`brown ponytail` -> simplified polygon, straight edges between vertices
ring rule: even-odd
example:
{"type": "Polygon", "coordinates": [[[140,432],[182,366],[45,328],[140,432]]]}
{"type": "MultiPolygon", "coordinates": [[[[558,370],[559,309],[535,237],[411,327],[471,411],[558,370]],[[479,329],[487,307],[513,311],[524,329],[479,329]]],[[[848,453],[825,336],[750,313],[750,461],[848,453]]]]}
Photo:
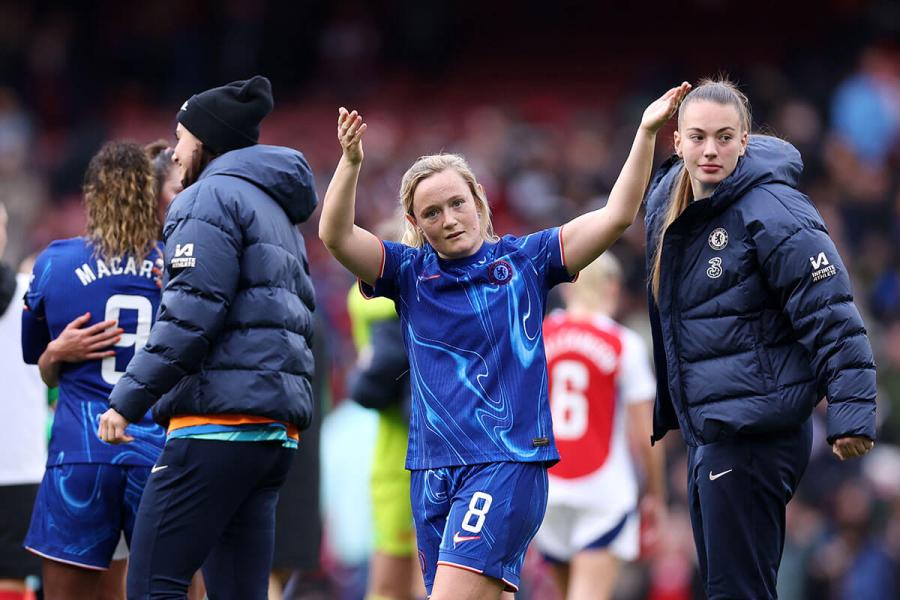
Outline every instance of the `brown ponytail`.
{"type": "Polygon", "coordinates": [[[659,297],[660,275],[660,267],[663,243],[666,230],[684,211],[693,199],[693,193],[689,175],[686,169],[682,166],[671,198],[669,202],[657,237],[651,264],[651,287],[654,298],[658,301],[659,297]]]}

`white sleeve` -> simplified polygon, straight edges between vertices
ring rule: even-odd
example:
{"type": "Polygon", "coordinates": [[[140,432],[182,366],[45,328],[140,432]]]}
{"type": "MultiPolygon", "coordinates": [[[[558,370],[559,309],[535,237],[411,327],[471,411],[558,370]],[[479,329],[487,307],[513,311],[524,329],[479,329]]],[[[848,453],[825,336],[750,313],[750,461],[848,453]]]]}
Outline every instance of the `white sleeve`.
{"type": "Polygon", "coordinates": [[[651,368],[646,344],[637,333],[629,329],[622,327],[622,355],[621,366],[618,378],[619,391],[623,402],[628,405],[654,400],[656,393],[656,382],[651,368]]]}

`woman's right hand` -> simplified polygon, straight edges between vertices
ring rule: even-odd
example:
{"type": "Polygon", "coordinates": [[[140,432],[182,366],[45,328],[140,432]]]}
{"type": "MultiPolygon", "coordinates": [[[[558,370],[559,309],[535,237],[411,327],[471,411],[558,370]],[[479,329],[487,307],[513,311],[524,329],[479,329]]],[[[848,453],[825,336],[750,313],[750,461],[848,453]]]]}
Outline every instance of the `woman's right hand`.
{"type": "Polygon", "coordinates": [[[874,447],[874,441],[862,436],[845,436],[835,440],[832,446],[833,452],[841,461],[851,458],[864,456],[867,453],[874,447]]]}
{"type": "Polygon", "coordinates": [[[98,360],[116,355],[112,347],[119,341],[124,330],[116,326],[116,320],[107,320],[82,329],[91,317],[89,312],[76,318],[68,324],[58,337],[49,343],[47,349],[52,355],[53,362],[79,362],[87,360],[98,360]]]}
{"type": "Polygon", "coordinates": [[[648,106],[643,115],[641,123],[641,128],[655,135],[658,130],[676,113],[683,99],[690,91],[692,86],[687,82],[683,82],[681,85],[671,88],[662,96],[648,106]]]}
{"type": "Polygon", "coordinates": [[[339,107],[338,130],[338,139],[342,147],[344,157],[352,164],[356,165],[362,162],[364,155],[361,142],[361,139],[367,127],[362,118],[355,109],[349,113],[345,107],[339,107]]]}

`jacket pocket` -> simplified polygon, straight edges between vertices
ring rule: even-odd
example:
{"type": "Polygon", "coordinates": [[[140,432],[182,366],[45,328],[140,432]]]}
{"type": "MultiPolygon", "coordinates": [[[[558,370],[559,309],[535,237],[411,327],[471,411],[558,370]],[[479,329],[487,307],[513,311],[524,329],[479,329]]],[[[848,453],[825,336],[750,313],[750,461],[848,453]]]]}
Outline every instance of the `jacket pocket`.
{"type": "Polygon", "coordinates": [[[771,360],[771,355],[765,343],[765,338],[762,323],[761,313],[750,318],[755,339],[754,347],[765,387],[766,393],[771,394],[777,391],[777,382],[774,369],[771,360]]]}

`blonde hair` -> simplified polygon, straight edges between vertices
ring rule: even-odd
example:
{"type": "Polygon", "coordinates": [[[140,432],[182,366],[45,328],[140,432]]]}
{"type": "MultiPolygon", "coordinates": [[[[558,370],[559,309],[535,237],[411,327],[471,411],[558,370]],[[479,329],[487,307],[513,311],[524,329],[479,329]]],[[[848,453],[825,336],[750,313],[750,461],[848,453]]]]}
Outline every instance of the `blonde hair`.
{"type": "Polygon", "coordinates": [[[156,181],[148,156],[140,145],[128,142],[108,142],[90,161],[83,184],[83,193],[87,216],[87,236],[99,256],[104,259],[122,258],[127,254],[142,259],[153,249],[160,227],[157,210],[156,181]]]}
{"type": "Polygon", "coordinates": [[[606,300],[599,295],[606,293],[609,282],[621,283],[623,279],[623,271],[620,261],[608,250],[579,272],[578,279],[568,287],[566,295],[566,305],[576,303],[581,304],[596,305],[606,300]]]}
{"type": "MultiPolygon", "coordinates": [[[[472,170],[464,158],[456,154],[442,153],[420,157],[406,172],[401,181],[399,196],[404,215],[415,218],[413,206],[415,191],[422,181],[433,175],[449,169],[455,170],[465,181],[474,199],[479,217],[482,238],[491,241],[498,239],[494,232],[491,219],[491,212],[486,198],[479,186],[472,170]]],[[[414,247],[423,247],[425,240],[422,231],[404,218],[404,228],[401,243],[414,247]]]]}
{"type": "MultiPolygon", "coordinates": [[[[678,111],[678,127],[681,129],[684,112],[687,106],[694,101],[706,101],[724,105],[734,106],[738,113],[744,133],[750,133],[752,125],[752,117],[747,97],[738,89],[736,85],[725,77],[715,79],[702,79],[683,100],[678,111]]],[[[684,211],[694,198],[689,174],[683,164],[671,197],[666,208],[662,222],[658,227],[655,247],[651,262],[650,280],[653,296],[658,302],[659,294],[661,257],[663,240],[666,230],[684,211]]]]}

